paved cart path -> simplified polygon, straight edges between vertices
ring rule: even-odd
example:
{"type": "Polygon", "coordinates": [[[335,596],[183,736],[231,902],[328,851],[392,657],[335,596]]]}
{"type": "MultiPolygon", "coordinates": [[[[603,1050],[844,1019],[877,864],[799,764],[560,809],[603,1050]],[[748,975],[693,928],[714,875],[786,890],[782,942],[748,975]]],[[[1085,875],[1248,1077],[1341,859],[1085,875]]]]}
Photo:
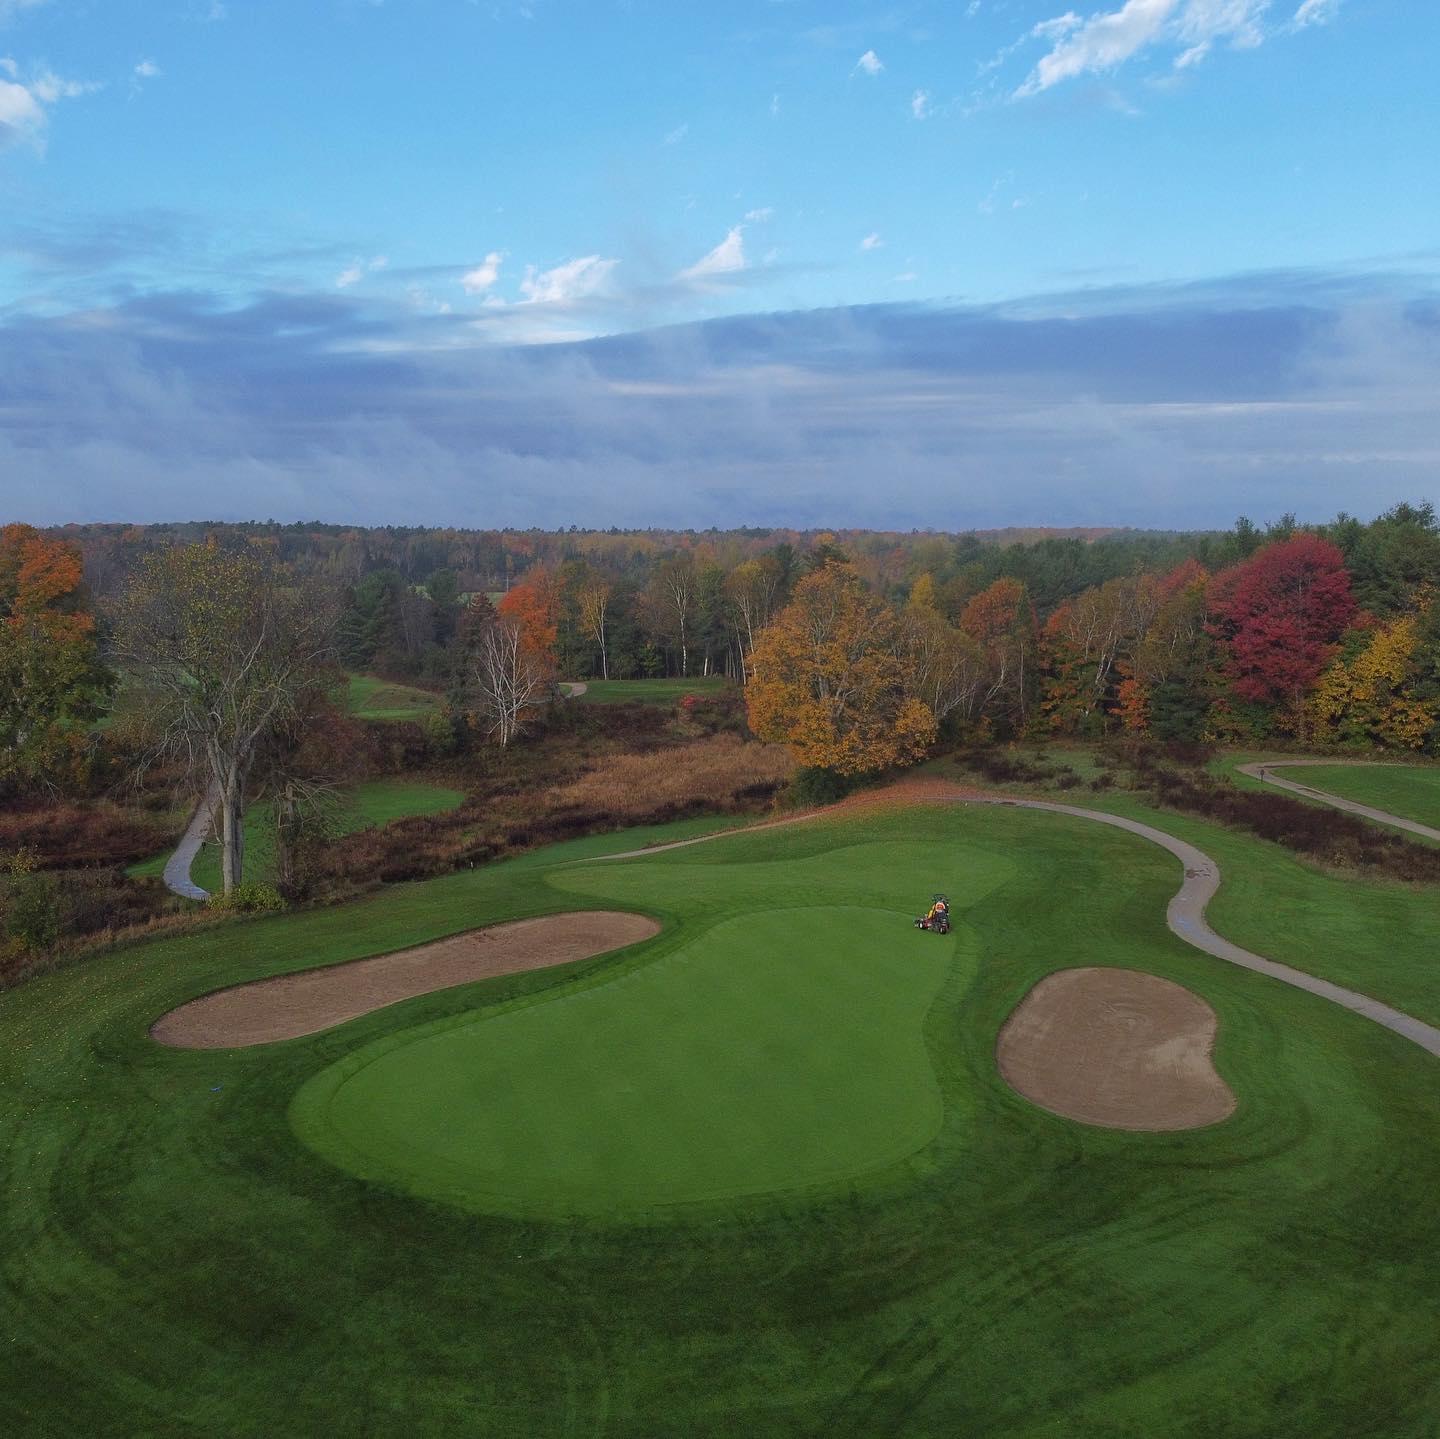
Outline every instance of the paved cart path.
{"type": "Polygon", "coordinates": [[[190,877],[191,866],[212,828],[214,812],[218,805],[218,788],[212,785],[198,805],[176,849],[166,864],[163,873],[164,884],[173,892],[187,898],[201,900],[209,899],[209,892],[195,884],[190,877]]]}
{"type": "MultiPolygon", "coordinates": [[[[1119,828],[1161,846],[1181,861],[1184,871],[1182,883],[1167,907],[1166,919],[1169,929],[1192,946],[1214,957],[1264,975],[1355,1012],[1417,1044],[1436,1057],[1440,1057],[1440,1030],[1376,999],[1251,952],[1219,936],[1207,923],[1203,913],[1222,882],[1218,864],[1201,850],[1153,826],[1118,815],[1046,801],[970,795],[953,798],[949,802],[998,805],[1038,810],[1074,817],[1119,828]]],[[[777,827],[773,824],[693,839],[579,862],[586,863],[646,856],[670,849],[704,843],[733,834],[777,827]]],[[[821,817],[817,813],[777,822],[783,824],[821,817]]]]}
{"type": "Polygon", "coordinates": [[[1281,768],[1324,766],[1345,763],[1373,763],[1364,761],[1341,761],[1322,759],[1299,759],[1251,763],[1238,766],[1238,772],[1267,784],[1321,801],[1340,810],[1360,816],[1440,842],[1440,829],[1309,786],[1274,775],[1271,771],[1281,768]]]}

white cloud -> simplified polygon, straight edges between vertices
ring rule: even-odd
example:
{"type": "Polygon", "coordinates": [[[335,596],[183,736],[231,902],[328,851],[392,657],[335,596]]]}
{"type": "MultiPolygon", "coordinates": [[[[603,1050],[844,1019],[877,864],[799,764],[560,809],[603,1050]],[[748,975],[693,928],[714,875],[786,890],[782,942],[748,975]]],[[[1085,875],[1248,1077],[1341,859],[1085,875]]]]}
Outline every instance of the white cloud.
{"type": "Polygon", "coordinates": [[[670,131],[664,136],[663,143],[668,146],[678,144],[686,138],[689,128],[688,122],[679,125],[670,131]]]}
{"type": "Polygon", "coordinates": [[[527,302],[537,304],[566,304],[602,294],[608,287],[610,278],[619,261],[591,255],[565,262],[548,270],[540,271],[533,265],[527,267],[520,288],[527,302]]]}
{"type": "Polygon", "coordinates": [[[502,252],[494,251],[488,253],[479,265],[462,275],[460,283],[467,294],[481,294],[490,290],[496,282],[504,256],[502,252]]]}
{"type": "Polygon", "coordinates": [[[152,59],[145,59],[134,65],[133,74],[138,79],[148,79],[157,77],[162,73],[160,68],[152,59]]]}
{"type": "Polygon", "coordinates": [[[769,221],[774,215],[774,208],[769,206],[749,210],[744,216],[745,222],[762,223],[769,221]]]}
{"type": "Polygon", "coordinates": [[[885,241],[877,232],[870,232],[860,242],[859,248],[863,251],[873,251],[884,247],[885,241]]]}
{"type": "Polygon", "coordinates": [[[910,104],[912,116],[915,120],[924,120],[931,112],[931,98],[928,92],[922,89],[917,89],[912,96],[910,104]]]}
{"type": "Polygon", "coordinates": [[[388,264],[388,256],[378,255],[368,260],[357,259],[348,266],[336,277],[335,284],[337,288],[347,288],[357,283],[367,274],[384,269],[388,264]]]}
{"type": "Polygon", "coordinates": [[[681,278],[688,280],[703,280],[744,270],[746,265],[743,240],[744,225],[736,225],[731,228],[721,242],[692,266],[681,272],[681,278]]]}
{"type": "MultiPolygon", "coordinates": [[[[1032,96],[1079,75],[1111,72],[1152,47],[1169,46],[1176,50],[1174,68],[1186,69],[1202,61],[1217,43],[1225,42],[1235,49],[1254,48],[1267,38],[1263,20],[1272,0],[1127,0],[1119,9],[1082,19],[1072,11],[1034,25],[1026,38],[1043,40],[1050,48],[1014,93],[1015,99],[1032,96]]],[[[1337,0],[1303,0],[1301,12],[1313,7],[1315,14],[1332,9],[1337,0]]],[[[1309,17],[1302,23],[1298,12],[1294,24],[1313,23],[1309,17]]]]}
{"type": "Polygon", "coordinates": [[[871,76],[878,75],[884,68],[883,63],[872,48],[860,56],[851,74],[861,72],[871,76]]]}
{"type": "Polygon", "coordinates": [[[1339,10],[1341,0],[1302,0],[1292,19],[1291,26],[1296,29],[1302,29],[1314,25],[1327,23],[1333,19],[1339,10]]]}
{"type": "Polygon", "coordinates": [[[0,61],[0,69],[11,79],[0,81],[0,149],[19,143],[29,143],[43,150],[44,134],[48,120],[48,108],[61,100],[79,97],[102,88],[98,84],[65,80],[48,70],[42,70],[28,79],[22,78],[20,66],[9,56],[0,61]]]}

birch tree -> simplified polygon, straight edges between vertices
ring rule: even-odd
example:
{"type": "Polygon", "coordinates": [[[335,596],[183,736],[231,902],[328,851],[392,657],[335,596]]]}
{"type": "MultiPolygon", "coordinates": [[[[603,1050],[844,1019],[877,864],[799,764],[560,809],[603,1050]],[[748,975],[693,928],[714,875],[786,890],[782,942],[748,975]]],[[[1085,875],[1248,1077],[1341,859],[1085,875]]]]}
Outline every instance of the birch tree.
{"type": "Polygon", "coordinates": [[[548,672],[525,645],[521,624],[502,617],[486,627],[478,637],[472,662],[471,685],[477,710],[486,724],[487,731],[502,747],[508,745],[519,733],[527,713],[550,697],[554,685],[548,672]]]}
{"type": "Polygon", "coordinates": [[[116,656],[148,696],[147,721],[154,739],[151,753],[183,758],[198,785],[214,797],[224,893],[230,895],[243,876],[243,821],[256,758],[281,727],[298,723],[316,691],[328,689],[334,680],[336,609],[328,594],[300,580],[258,545],[229,550],[211,542],[163,550],[146,557],[117,608],[116,656]]]}

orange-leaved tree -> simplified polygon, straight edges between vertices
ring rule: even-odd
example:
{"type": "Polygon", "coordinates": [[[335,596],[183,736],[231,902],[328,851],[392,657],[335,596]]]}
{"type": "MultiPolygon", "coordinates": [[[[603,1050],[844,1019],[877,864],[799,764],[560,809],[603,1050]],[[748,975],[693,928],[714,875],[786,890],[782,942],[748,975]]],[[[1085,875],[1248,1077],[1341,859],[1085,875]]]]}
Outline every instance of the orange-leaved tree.
{"type": "Polygon", "coordinates": [[[86,747],[84,721],[97,718],[109,681],[97,658],[93,620],[84,598],[81,555],[73,545],[50,539],[28,525],[13,524],[0,528],[0,789],[67,780],[79,769],[86,747]]]}
{"type": "Polygon", "coordinates": [[[544,569],[532,569],[524,581],[512,588],[503,596],[498,607],[499,616],[517,626],[520,647],[529,661],[546,673],[554,673],[560,606],[560,589],[553,576],[544,569]]]}
{"type": "Polygon", "coordinates": [[[792,601],[757,638],[751,658],[751,680],[745,692],[750,726],[760,738],[787,744],[801,764],[848,776],[917,761],[935,739],[936,721],[932,710],[915,694],[913,664],[904,650],[895,613],[868,593],[849,566],[829,562],[799,582],[792,601]]]}

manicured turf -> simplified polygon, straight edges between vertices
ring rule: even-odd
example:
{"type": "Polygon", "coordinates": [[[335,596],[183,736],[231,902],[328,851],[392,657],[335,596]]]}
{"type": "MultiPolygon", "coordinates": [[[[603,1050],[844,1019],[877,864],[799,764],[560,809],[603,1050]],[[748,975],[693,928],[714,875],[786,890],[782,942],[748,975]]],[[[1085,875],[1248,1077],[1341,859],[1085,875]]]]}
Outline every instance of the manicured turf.
{"type": "MultiPolygon", "coordinates": [[[[341,834],[384,824],[399,818],[438,813],[458,807],[464,801],[464,793],[450,788],[400,779],[368,781],[351,788],[336,815],[337,832],[341,834]]],[[[274,823],[272,809],[267,801],[252,805],[244,820],[245,840],[244,880],[248,883],[271,883],[274,879],[274,823]]],[[[211,893],[219,891],[222,881],[219,848],[212,839],[203,846],[191,868],[191,880],[211,893]]],[[[161,876],[170,851],[131,867],[127,872],[136,877],[161,876]]]]}
{"type": "Polygon", "coordinates": [[[440,709],[442,699],[434,693],[398,683],[360,674],[348,674],[347,707],[356,718],[375,720],[419,720],[440,709]]]}
{"type": "Polygon", "coordinates": [[[1277,770],[1278,776],[1306,785],[1431,826],[1440,826],[1440,767],[1398,764],[1330,765],[1277,770]]]}
{"type": "Polygon", "coordinates": [[[581,702],[601,704],[635,702],[672,706],[689,693],[699,696],[717,693],[725,689],[730,682],[720,676],[704,677],[638,679],[634,680],[587,680],[585,694],[578,697],[581,702]]]}
{"type": "MultiPolygon", "coordinates": [[[[1440,1082],[1435,1059],[1344,1010],[1200,955],[1163,930],[1163,908],[1179,877],[1172,859],[1136,838],[1060,817],[999,809],[908,810],[773,829],[616,864],[557,867],[557,861],[632,845],[619,835],[375,895],[354,905],[207,931],[121,952],[0,997],[0,1254],[8,1340],[0,1349],[0,1430],[22,1434],[805,1436],[1165,1436],[1421,1439],[1440,1412],[1440,1259],[1433,1200],[1440,1182],[1440,1082]],[[1037,1110],[1004,1086],[992,1063],[996,1030],[1034,981],[1067,964],[1135,965],[1190,986],[1217,1008],[1218,1066],[1240,1101],[1234,1118],[1204,1131],[1148,1136],[1086,1128],[1037,1110]],[[601,904],[649,910],[668,926],[658,938],[621,955],[423,997],[317,1037],[245,1052],[167,1052],[147,1040],[146,1025],[170,1005],[226,982],[381,951],[503,917],[601,904]],[[492,1109],[519,1147],[498,1208],[530,1208],[529,1217],[490,1213],[470,1166],[463,1209],[352,1176],[295,1138],[288,1119],[296,1094],[351,1056],[418,1058],[431,1035],[475,1037],[463,1054],[442,1043],[450,1122],[483,1137],[499,1133],[492,1109]],[[712,1123],[739,1185],[656,1194],[650,1153],[633,1154],[637,1108],[608,1067],[618,1056],[648,1086],[658,1127],[712,1123]],[[525,1111],[558,1140],[550,1165],[586,1197],[576,1220],[544,1216],[542,1140],[521,1133],[525,1111]],[[794,1134],[804,1095],[845,1177],[788,1161],[776,1133],[794,1134]],[[907,916],[939,887],[958,902],[954,944],[912,931],[907,916]],[[675,1032],[609,1037],[627,990],[675,1032]],[[751,917],[810,907],[826,945],[751,917]],[[733,1062],[740,1047],[787,1118],[772,1120],[733,1062]],[[677,1091],[720,1074],[713,1102],[654,1090],[667,1067],[677,1091]],[[886,1084],[895,1145],[888,1155],[869,1110],[886,1084]],[[576,1085],[576,1043],[608,1066],[576,1085]],[[863,963],[884,976],[885,998],[849,969],[863,963]],[[837,1097],[862,1116],[858,1138],[838,1120],[837,1097]],[[558,1150],[574,1146],[594,1156],[586,1173],[558,1150]],[[753,981],[731,984],[719,949],[753,981]]],[[[1402,891],[1369,916],[1375,953],[1403,955],[1430,896],[1402,891]]],[[[1229,864],[1259,866],[1269,846],[1198,824],[1174,824],[1229,864]]],[[[432,1120],[416,1148],[449,1142],[432,1120]]]]}

